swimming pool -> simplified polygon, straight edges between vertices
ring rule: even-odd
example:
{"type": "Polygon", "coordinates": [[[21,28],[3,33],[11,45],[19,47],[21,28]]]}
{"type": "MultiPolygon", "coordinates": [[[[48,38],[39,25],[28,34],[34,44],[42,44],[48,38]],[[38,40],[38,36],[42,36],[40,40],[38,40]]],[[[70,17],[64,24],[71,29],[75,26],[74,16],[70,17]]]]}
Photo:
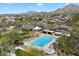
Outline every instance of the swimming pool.
{"type": "Polygon", "coordinates": [[[42,36],[32,41],[32,45],[38,46],[39,47],[43,47],[49,43],[53,40],[55,39],[51,36],[44,35],[46,36],[42,36]]]}

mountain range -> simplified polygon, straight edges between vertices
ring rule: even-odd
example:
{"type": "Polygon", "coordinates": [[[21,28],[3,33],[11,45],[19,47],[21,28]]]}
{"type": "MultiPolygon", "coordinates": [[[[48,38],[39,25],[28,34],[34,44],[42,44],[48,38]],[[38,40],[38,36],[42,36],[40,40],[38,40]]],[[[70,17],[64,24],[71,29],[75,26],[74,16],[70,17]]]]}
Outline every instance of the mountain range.
{"type": "Polygon", "coordinates": [[[53,12],[59,14],[63,13],[68,14],[79,13],[79,6],[78,6],[74,4],[70,4],[68,5],[63,8],[58,9],[55,11],[53,12]]]}
{"type": "MultiPolygon", "coordinates": [[[[79,13],[79,6],[74,4],[69,4],[67,5],[62,8],[58,8],[57,10],[50,12],[40,12],[34,11],[30,11],[23,13],[21,13],[16,15],[40,15],[53,14],[70,14],[79,13]]],[[[4,15],[8,15],[10,14],[6,14],[4,15]]],[[[10,15],[14,15],[16,14],[12,14],[10,15]]],[[[1,13],[0,15],[2,15],[1,13]]]]}
{"type": "Polygon", "coordinates": [[[37,15],[44,14],[42,15],[47,14],[70,14],[79,13],[79,6],[74,4],[70,4],[66,5],[66,6],[62,8],[58,8],[57,10],[50,12],[39,12],[33,11],[29,11],[25,13],[21,13],[21,14],[28,15],[37,15]]]}

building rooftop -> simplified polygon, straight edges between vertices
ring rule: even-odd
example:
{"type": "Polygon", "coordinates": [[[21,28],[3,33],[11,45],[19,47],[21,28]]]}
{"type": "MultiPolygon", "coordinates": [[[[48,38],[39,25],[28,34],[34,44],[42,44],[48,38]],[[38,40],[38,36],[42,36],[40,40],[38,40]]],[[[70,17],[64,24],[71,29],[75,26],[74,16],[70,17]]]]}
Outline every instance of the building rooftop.
{"type": "Polygon", "coordinates": [[[38,26],[37,25],[36,27],[32,29],[36,30],[41,30],[42,28],[38,26]]]}
{"type": "Polygon", "coordinates": [[[53,32],[55,31],[47,30],[42,30],[45,31],[49,32],[53,32]]]}

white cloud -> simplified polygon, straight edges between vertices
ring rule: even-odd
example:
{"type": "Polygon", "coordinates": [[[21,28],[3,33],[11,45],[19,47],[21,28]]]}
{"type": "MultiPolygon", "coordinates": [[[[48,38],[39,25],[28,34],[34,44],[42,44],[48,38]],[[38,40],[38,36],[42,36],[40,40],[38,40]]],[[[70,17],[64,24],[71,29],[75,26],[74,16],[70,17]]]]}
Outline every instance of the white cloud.
{"type": "Polygon", "coordinates": [[[14,4],[12,3],[5,3],[8,4],[14,4]]]}
{"type": "Polygon", "coordinates": [[[65,7],[66,6],[70,4],[71,3],[66,3],[65,7]]]}
{"type": "Polygon", "coordinates": [[[41,12],[41,10],[37,10],[37,12],[41,12]]]}
{"type": "Polygon", "coordinates": [[[38,3],[37,6],[42,6],[43,4],[42,3],[38,3]]]}

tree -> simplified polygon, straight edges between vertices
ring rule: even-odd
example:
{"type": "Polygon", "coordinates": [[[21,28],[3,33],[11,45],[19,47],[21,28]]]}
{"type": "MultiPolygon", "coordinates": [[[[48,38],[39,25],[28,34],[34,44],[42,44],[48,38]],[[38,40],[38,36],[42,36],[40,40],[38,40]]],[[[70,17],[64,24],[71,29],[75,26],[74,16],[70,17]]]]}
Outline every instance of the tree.
{"type": "Polygon", "coordinates": [[[58,55],[74,55],[78,56],[79,55],[78,51],[79,53],[79,32],[77,31],[71,31],[70,35],[71,33],[71,36],[70,37],[66,37],[66,36],[63,37],[58,40],[57,39],[56,45],[56,47],[57,49],[56,48],[58,55]]]}

